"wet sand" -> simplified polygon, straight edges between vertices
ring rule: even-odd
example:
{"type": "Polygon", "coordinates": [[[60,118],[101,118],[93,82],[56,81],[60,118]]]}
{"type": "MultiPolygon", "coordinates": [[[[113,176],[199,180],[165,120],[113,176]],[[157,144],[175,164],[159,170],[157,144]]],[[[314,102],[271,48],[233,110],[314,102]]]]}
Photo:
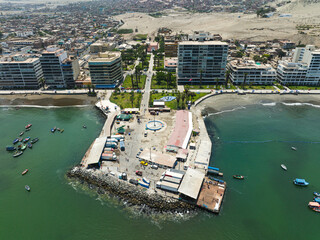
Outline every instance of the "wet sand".
{"type": "Polygon", "coordinates": [[[23,95],[0,95],[0,105],[6,105],[21,106],[26,105],[49,106],[65,106],[86,105],[94,105],[98,98],[94,97],[90,97],[86,95],[44,95],[46,94],[40,95],[30,95],[28,94],[27,96],[23,95]]]}

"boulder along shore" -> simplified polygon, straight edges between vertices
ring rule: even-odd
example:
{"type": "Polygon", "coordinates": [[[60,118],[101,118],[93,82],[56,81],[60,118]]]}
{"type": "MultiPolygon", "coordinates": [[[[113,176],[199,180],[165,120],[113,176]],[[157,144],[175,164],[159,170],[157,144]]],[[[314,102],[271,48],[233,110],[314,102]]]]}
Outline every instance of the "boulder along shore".
{"type": "Polygon", "coordinates": [[[109,194],[113,197],[119,198],[121,200],[126,203],[126,206],[137,206],[140,208],[140,212],[145,214],[164,213],[162,214],[175,212],[182,213],[188,213],[193,212],[196,208],[196,206],[190,204],[179,200],[163,196],[159,194],[153,193],[151,194],[146,192],[144,188],[132,185],[127,181],[119,180],[112,176],[103,174],[97,171],[83,168],[79,166],[75,166],[67,172],[66,176],[70,179],[74,179],[79,181],[82,183],[87,183],[91,189],[96,188],[98,194],[109,194]]]}

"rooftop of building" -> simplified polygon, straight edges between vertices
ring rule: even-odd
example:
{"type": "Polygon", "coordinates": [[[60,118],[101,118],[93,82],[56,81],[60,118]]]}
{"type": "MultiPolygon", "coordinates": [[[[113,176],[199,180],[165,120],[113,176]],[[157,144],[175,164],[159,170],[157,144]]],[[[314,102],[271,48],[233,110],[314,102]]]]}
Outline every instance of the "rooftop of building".
{"type": "Polygon", "coordinates": [[[262,69],[266,70],[268,69],[272,70],[272,68],[270,64],[265,64],[253,61],[254,60],[232,60],[234,61],[230,61],[229,64],[230,65],[234,68],[239,69],[262,69]]]}
{"type": "Polygon", "coordinates": [[[33,57],[29,55],[19,55],[15,54],[15,55],[5,58],[5,60],[0,61],[0,64],[4,64],[4,63],[8,64],[9,63],[13,64],[18,63],[32,63],[39,60],[39,58],[37,57],[33,57]]]}
{"type": "Polygon", "coordinates": [[[97,57],[90,60],[88,61],[91,62],[110,62],[115,60],[121,57],[121,52],[111,51],[113,52],[109,51],[106,51],[108,52],[99,53],[97,57]]]}
{"type": "Polygon", "coordinates": [[[205,41],[201,42],[197,41],[183,41],[178,43],[180,44],[178,45],[204,45],[202,46],[207,45],[221,45],[228,46],[228,43],[219,41],[205,41]]]}

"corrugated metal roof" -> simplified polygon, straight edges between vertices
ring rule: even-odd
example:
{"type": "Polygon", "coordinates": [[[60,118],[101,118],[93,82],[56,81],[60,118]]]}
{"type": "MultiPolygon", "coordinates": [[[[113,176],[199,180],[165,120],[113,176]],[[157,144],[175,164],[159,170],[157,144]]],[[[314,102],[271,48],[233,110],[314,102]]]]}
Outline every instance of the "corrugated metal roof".
{"type": "Polygon", "coordinates": [[[178,190],[178,192],[190,197],[194,199],[197,199],[198,196],[202,185],[205,174],[204,173],[194,169],[188,168],[188,169],[182,180],[182,181],[178,190]]]}
{"type": "Polygon", "coordinates": [[[87,165],[93,164],[97,164],[99,161],[103,150],[106,142],[107,137],[99,137],[101,138],[96,138],[94,142],[90,152],[87,158],[87,165]]]}

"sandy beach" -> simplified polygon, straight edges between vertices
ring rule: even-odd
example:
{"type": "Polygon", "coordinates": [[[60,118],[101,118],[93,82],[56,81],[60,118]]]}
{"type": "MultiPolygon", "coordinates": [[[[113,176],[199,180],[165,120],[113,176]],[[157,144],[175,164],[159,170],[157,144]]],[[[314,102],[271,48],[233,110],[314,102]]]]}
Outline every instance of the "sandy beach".
{"type": "Polygon", "coordinates": [[[295,106],[300,106],[307,105],[316,107],[320,108],[320,95],[280,95],[254,94],[250,95],[250,94],[245,95],[227,94],[219,95],[211,97],[205,100],[198,105],[196,109],[202,110],[204,114],[213,113],[217,113],[225,111],[230,111],[241,108],[247,105],[260,104],[263,108],[263,105],[270,106],[277,104],[283,104],[295,106]]]}
{"type": "Polygon", "coordinates": [[[94,97],[90,97],[86,95],[49,95],[45,94],[39,95],[33,95],[29,94],[27,95],[0,95],[0,105],[26,106],[26,105],[49,106],[64,106],[87,105],[94,105],[98,98],[94,97]]]}

